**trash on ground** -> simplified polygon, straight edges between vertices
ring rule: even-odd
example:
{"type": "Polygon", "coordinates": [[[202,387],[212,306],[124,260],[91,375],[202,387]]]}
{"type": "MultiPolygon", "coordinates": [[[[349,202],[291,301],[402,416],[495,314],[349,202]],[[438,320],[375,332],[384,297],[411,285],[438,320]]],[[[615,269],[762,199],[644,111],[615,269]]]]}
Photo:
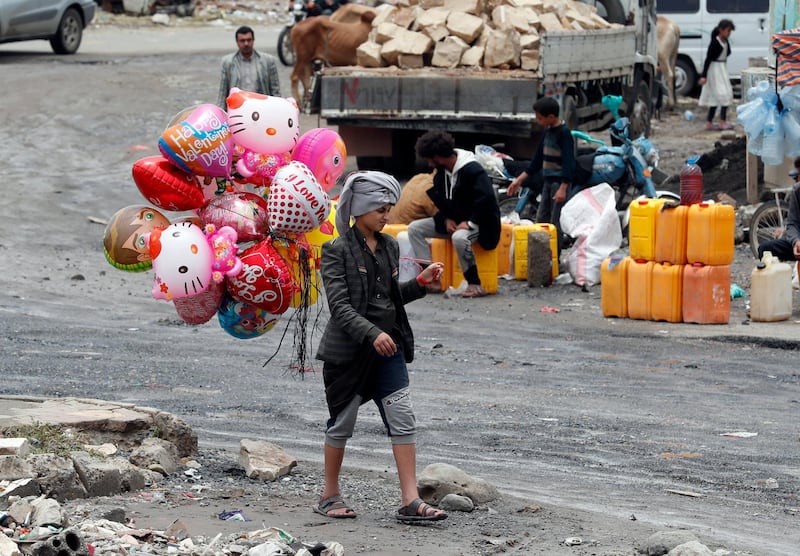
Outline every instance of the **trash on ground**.
{"type": "Polygon", "coordinates": [[[227,521],[243,521],[241,522],[251,521],[246,516],[241,509],[236,509],[238,510],[224,511],[219,513],[218,516],[219,519],[227,521]]]}
{"type": "Polygon", "coordinates": [[[720,434],[720,436],[732,437],[739,438],[749,438],[754,437],[758,435],[758,433],[754,432],[738,431],[733,432],[729,432],[720,434]]]}

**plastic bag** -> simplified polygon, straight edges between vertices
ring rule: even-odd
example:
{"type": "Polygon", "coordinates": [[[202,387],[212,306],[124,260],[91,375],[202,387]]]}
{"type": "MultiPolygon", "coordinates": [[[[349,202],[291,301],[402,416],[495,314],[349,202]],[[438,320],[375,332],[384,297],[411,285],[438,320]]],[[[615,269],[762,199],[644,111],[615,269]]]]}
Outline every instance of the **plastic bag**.
{"type": "Polygon", "coordinates": [[[600,283],[601,267],[603,260],[620,248],[622,240],[621,226],[615,203],[615,194],[613,188],[606,182],[581,191],[571,198],[562,208],[560,222],[563,232],[577,239],[567,254],[567,269],[577,286],[592,286],[600,283]]]}
{"type": "Polygon", "coordinates": [[[513,160],[510,156],[500,153],[490,146],[480,144],[475,146],[474,150],[476,159],[487,172],[489,176],[511,180],[514,178],[507,170],[503,162],[503,159],[513,160]]]}

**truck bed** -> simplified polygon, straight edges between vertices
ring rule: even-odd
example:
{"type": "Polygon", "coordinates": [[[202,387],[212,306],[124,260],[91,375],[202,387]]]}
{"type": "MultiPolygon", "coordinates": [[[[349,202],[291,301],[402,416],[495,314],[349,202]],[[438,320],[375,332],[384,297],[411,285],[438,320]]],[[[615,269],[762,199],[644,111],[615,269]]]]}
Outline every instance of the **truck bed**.
{"type": "Polygon", "coordinates": [[[368,120],[379,127],[384,119],[386,127],[397,127],[397,119],[418,120],[447,120],[457,128],[460,122],[493,121],[502,120],[506,126],[518,122],[522,128],[528,126],[533,118],[532,106],[545,85],[631,75],[633,66],[632,56],[620,56],[624,52],[635,52],[635,31],[631,26],[587,32],[565,31],[543,35],[540,47],[540,65],[538,71],[508,70],[489,68],[466,68],[446,69],[427,67],[417,69],[348,67],[332,67],[323,69],[320,82],[320,115],[335,124],[368,120]]]}

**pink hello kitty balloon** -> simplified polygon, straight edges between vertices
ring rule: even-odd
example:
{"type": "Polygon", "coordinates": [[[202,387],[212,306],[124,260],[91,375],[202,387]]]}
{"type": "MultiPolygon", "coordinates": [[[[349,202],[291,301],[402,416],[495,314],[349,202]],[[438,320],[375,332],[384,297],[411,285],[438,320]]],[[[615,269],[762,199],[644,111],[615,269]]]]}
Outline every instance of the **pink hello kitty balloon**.
{"type": "Polygon", "coordinates": [[[292,152],[292,159],[304,163],[313,173],[322,187],[327,192],[333,188],[345,169],[347,153],[344,142],[336,131],[326,128],[314,128],[304,133],[300,138],[295,148],[292,152]]]}
{"type": "Polygon", "coordinates": [[[235,166],[237,172],[248,182],[260,187],[269,187],[275,173],[291,159],[291,152],[297,143],[299,136],[299,111],[296,101],[292,98],[275,97],[244,91],[234,87],[227,98],[227,117],[234,144],[234,151],[240,157],[235,166]]]}
{"type": "Polygon", "coordinates": [[[278,171],[274,178],[267,201],[268,215],[270,229],[274,232],[291,233],[305,233],[316,228],[325,221],[330,211],[330,199],[319,183],[314,175],[304,163],[292,161],[278,171]]]}

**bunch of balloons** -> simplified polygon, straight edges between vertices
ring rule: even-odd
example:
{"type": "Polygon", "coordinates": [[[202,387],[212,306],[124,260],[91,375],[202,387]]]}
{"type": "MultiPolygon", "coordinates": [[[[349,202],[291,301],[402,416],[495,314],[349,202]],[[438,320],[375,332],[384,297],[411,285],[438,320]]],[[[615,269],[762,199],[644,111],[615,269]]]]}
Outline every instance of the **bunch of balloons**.
{"type": "Polygon", "coordinates": [[[783,163],[786,156],[792,157],[800,155],[800,86],[783,87],[778,94],[774,89],[772,84],[767,80],[762,80],[748,90],[746,94],[747,102],[737,107],[737,119],[742,125],[748,136],[748,151],[761,157],[764,163],[770,165],[779,165],[783,163]]]}
{"type": "Polygon", "coordinates": [[[148,204],[126,206],[118,210],[106,225],[103,241],[107,262],[123,271],[139,272],[152,269],[155,276],[152,297],[172,302],[179,316],[189,324],[205,324],[216,315],[221,326],[228,334],[241,339],[255,338],[269,331],[290,307],[306,309],[317,301],[320,244],[335,237],[335,206],[328,194],[344,171],[347,151],[341,137],[332,129],[316,128],[300,135],[298,107],[294,99],[262,95],[233,88],[227,99],[227,112],[212,104],[201,104],[183,110],[171,120],[157,142],[160,154],[135,161],[132,170],[133,180],[148,204]],[[189,212],[171,217],[160,211],[189,212]]]}

